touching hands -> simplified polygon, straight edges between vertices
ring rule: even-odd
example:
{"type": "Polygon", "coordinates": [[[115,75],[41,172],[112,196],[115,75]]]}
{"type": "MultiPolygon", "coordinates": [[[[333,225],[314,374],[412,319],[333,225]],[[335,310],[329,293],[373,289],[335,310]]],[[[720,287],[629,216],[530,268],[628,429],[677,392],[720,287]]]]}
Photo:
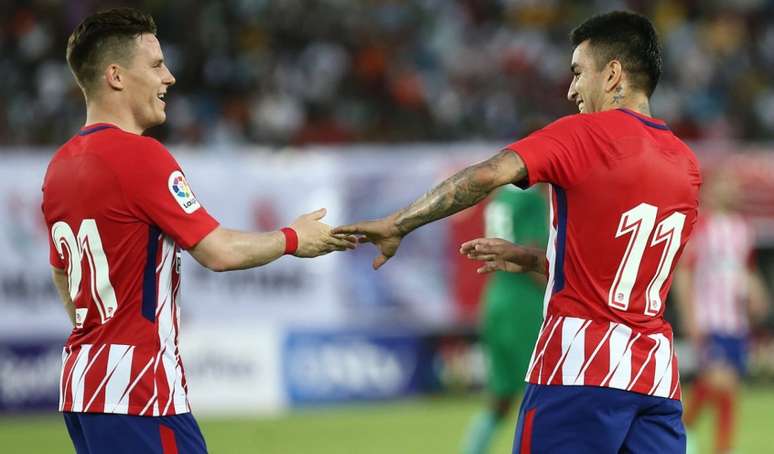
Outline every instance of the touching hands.
{"type": "Polygon", "coordinates": [[[482,274],[497,271],[505,271],[518,273],[527,272],[537,272],[545,275],[546,269],[545,252],[537,248],[531,248],[520,246],[505,240],[497,238],[479,238],[463,243],[460,248],[460,253],[471,259],[485,262],[483,266],[477,269],[478,274],[482,274]]]}
{"type": "Polygon", "coordinates": [[[373,221],[366,221],[333,228],[333,235],[360,235],[357,239],[360,242],[370,242],[376,245],[380,253],[374,260],[372,265],[375,270],[379,268],[396,253],[403,236],[395,225],[392,218],[388,217],[373,221]]]}
{"type": "Polygon", "coordinates": [[[302,257],[309,258],[327,254],[334,251],[341,251],[355,248],[358,243],[357,238],[350,235],[333,233],[330,226],[320,221],[327,213],[327,209],[323,208],[313,212],[302,215],[289,226],[296,231],[298,238],[298,247],[294,255],[298,257],[302,257]]]}

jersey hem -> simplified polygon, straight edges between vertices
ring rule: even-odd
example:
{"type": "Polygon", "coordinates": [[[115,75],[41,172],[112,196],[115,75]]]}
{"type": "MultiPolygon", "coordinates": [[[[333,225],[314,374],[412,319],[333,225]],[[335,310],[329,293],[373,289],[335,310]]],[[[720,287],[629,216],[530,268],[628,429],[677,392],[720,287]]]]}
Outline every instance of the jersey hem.
{"type": "MultiPolygon", "coordinates": [[[[612,386],[604,386],[599,384],[587,383],[553,383],[549,384],[545,383],[541,383],[533,380],[525,380],[526,383],[544,386],[587,386],[591,387],[612,389],[629,392],[651,397],[657,397],[667,399],[681,401],[679,397],[681,394],[680,386],[678,384],[678,389],[671,395],[675,397],[658,394],[650,394],[632,389],[628,389],[612,386]]],[[[572,375],[568,376],[561,376],[562,379],[570,382],[575,380],[576,376],[572,375]]],[[[670,390],[674,388],[670,388],[670,390]]]]}

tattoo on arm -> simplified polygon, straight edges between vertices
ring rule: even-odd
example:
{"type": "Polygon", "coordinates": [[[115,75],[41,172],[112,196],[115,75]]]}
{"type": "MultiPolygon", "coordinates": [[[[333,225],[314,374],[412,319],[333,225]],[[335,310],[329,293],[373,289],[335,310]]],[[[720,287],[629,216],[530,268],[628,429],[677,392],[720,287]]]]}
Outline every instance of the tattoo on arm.
{"type": "Polygon", "coordinates": [[[519,181],[526,176],[526,169],[518,158],[520,165],[514,170],[514,160],[517,159],[512,151],[505,150],[488,160],[464,169],[441,183],[409,206],[399,211],[395,220],[395,224],[400,233],[404,235],[420,226],[448,216],[471,206],[482,200],[495,188],[507,183],[519,181]]]}

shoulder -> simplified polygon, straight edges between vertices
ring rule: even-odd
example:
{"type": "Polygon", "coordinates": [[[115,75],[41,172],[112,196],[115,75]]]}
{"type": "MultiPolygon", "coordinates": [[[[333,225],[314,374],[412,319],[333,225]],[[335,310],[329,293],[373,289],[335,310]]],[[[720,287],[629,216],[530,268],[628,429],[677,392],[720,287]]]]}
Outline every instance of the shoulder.
{"type": "Polygon", "coordinates": [[[559,118],[545,127],[544,130],[557,130],[576,131],[579,129],[584,129],[592,126],[595,120],[594,115],[596,114],[573,114],[559,118]]]}

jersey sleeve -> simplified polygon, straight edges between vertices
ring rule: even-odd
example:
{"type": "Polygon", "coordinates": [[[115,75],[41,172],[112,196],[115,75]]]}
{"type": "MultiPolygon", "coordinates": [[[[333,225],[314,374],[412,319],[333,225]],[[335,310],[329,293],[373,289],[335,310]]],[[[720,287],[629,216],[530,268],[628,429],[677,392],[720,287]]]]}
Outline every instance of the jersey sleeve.
{"type": "Polygon", "coordinates": [[[137,217],[150,224],[155,225],[172,238],[185,250],[194,246],[220,224],[203,207],[190,187],[182,170],[177,162],[163,145],[153,139],[143,138],[142,149],[137,152],[138,164],[124,173],[129,181],[124,181],[124,187],[130,209],[137,217]]]}
{"type": "Polygon", "coordinates": [[[527,169],[527,180],[522,186],[531,186],[540,182],[554,183],[564,188],[568,188],[574,185],[587,173],[591,163],[589,153],[590,148],[588,144],[594,140],[593,131],[589,121],[579,114],[562,118],[518,141],[508,145],[506,149],[516,152],[521,158],[527,169]]]}

